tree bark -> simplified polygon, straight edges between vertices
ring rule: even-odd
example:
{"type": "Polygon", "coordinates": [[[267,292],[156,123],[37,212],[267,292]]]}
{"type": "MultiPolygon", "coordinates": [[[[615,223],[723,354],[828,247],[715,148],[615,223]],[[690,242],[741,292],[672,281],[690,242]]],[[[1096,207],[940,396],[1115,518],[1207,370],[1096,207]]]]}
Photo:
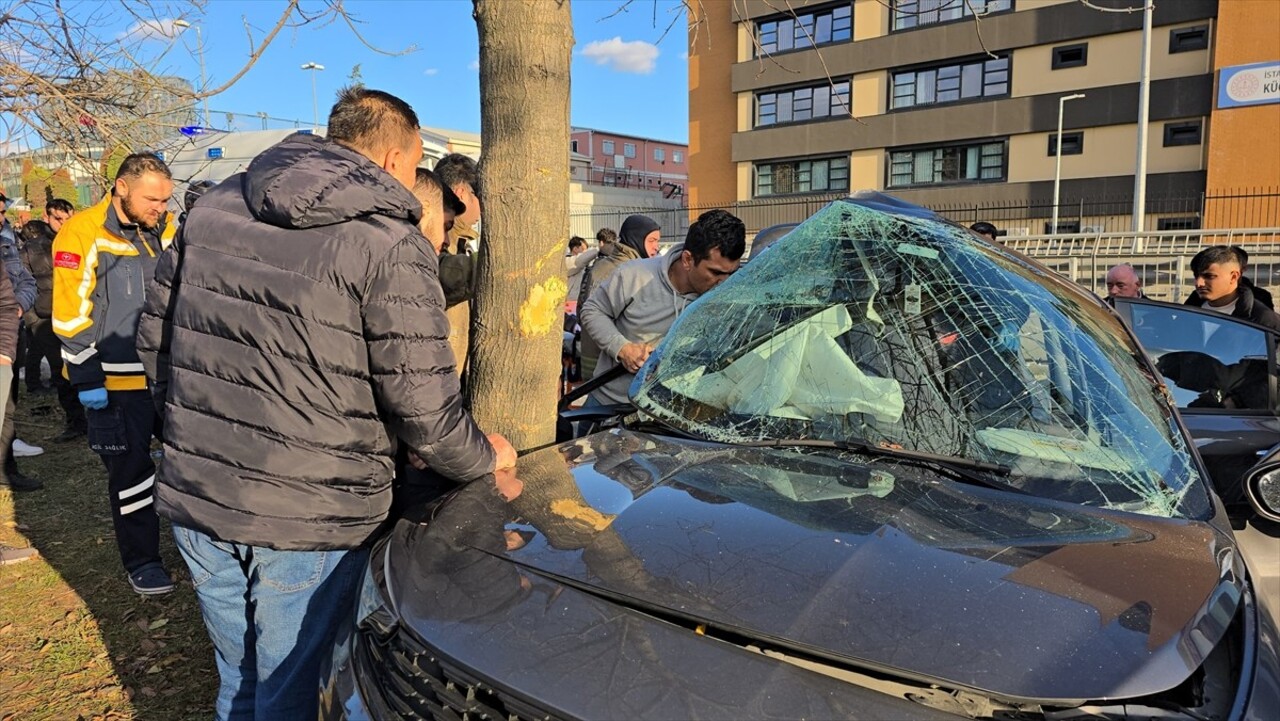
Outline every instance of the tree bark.
{"type": "Polygon", "coordinates": [[[480,44],[481,121],[482,127],[482,236],[476,291],[472,304],[468,369],[468,398],[473,416],[486,431],[504,433],[518,450],[554,442],[562,337],[562,320],[567,284],[563,261],[568,232],[570,62],[574,42],[569,0],[473,0],[480,44]]]}

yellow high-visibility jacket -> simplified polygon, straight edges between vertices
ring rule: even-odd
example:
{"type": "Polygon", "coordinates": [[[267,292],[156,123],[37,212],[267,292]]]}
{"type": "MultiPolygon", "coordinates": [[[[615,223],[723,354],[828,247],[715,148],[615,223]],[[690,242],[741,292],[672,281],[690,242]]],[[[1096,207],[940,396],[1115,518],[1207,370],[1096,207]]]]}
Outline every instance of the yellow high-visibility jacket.
{"type": "Polygon", "coordinates": [[[53,304],[52,327],[62,344],[65,374],[78,391],[104,387],[108,390],[145,390],[146,378],[135,348],[135,336],[145,297],[145,288],[154,273],[157,257],[171,242],[177,230],[171,212],[154,231],[142,231],[138,226],[122,224],[108,197],[67,220],[53,241],[53,304]]]}

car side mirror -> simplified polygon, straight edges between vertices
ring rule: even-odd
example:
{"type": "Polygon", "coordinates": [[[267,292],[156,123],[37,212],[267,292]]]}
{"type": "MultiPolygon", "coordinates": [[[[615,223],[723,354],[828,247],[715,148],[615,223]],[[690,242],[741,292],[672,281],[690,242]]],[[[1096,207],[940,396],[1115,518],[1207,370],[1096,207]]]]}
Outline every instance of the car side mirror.
{"type": "Polygon", "coordinates": [[[1244,484],[1247,497],[1250,503],[1259,516],[1271,521],[1280,522],[1280,465],[1272,464],[1257,469],[1249,475],[1244,484]]]}

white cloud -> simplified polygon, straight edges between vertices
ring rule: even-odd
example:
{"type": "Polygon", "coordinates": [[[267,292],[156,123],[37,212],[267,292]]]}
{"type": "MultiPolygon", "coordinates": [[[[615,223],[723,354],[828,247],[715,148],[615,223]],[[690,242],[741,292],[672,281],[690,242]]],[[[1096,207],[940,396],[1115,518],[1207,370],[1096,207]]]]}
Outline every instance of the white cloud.
{"type": "Polygon", "coordinates": [[[641,74],[651,73],[655,68],[659,50],[656,45],[643,41],[623,41],[620,36],[607,40],[590,42],[582,49],[582,55],[590,59],[599,65],[608,65],[611,69],[621,72],[641,74]]]}
{"type": "Polygon", "coordinates": [[[480,66],[478,59],[474,59],[468,66],[470,70],[478,70],[480,66]]]}
{"type": "Polygon", "coordinates": [[[128,38],[141,40],[156,39],[170,39],[176,37],[182,32],[183,28],[175,26],[177,19],[171,18],[142,20],[136,23],[118,37],[122,39],[128,38]]]}
{"type": "Polygon", "coordinates": [[[428,68],[424,70],[424,75],[431,76],[436,76],[439,72],[439,68],[428,68]]]}

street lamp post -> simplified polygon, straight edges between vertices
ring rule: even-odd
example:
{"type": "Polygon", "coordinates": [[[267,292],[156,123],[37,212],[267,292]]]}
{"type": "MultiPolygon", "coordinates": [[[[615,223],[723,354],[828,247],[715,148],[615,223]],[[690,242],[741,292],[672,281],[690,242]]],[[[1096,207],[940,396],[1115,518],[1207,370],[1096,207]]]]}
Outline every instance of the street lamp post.
{"type": "Polygon", "coordinates": [[[1055,154],[1056,158],[1051,229],[1053,234],[1058,234],[1059,205],[1061,172],[1062,139],[1064,106],[1066,101],[1084,98],[1085,94],[1077,93],[1071,95],[1059,97],[1059,105],[1055,154]]]}
{"type": "Polygon", "coordinates": [[[1144,4],[1144,13],[1139,93],[1137,150],[1133,215],[1133,231],[1140,234],[1145,228],[1145,210],[1150,83],[1150,71],[1151,39],[1154,3],[1148,0],[1144,4]]]}
{"type": "Polygon", "coordinates": [[[318,131],[318,104],[316,88],[316,72],[325,70],[323,65],[313,62],[309,62],[300,66],[302,70],[307,70],[311,71],[312,77],[313,99],[313,122],[314,126],[318,131]]]}
{"type": "MultiPolygon", "coordinates": [[[[199,25],[193,25],[187,21],[179,19],[173,22],[174,27],[185,28],[194,27],[197,35],[197,50],[200,68],[201,86],[200,91],[203,95],[207,88],[207,85],[201,29],[199,25]]],[[[208,97],[202,97],[203,115],[202,126],[209,127],[208,97]]]]}

